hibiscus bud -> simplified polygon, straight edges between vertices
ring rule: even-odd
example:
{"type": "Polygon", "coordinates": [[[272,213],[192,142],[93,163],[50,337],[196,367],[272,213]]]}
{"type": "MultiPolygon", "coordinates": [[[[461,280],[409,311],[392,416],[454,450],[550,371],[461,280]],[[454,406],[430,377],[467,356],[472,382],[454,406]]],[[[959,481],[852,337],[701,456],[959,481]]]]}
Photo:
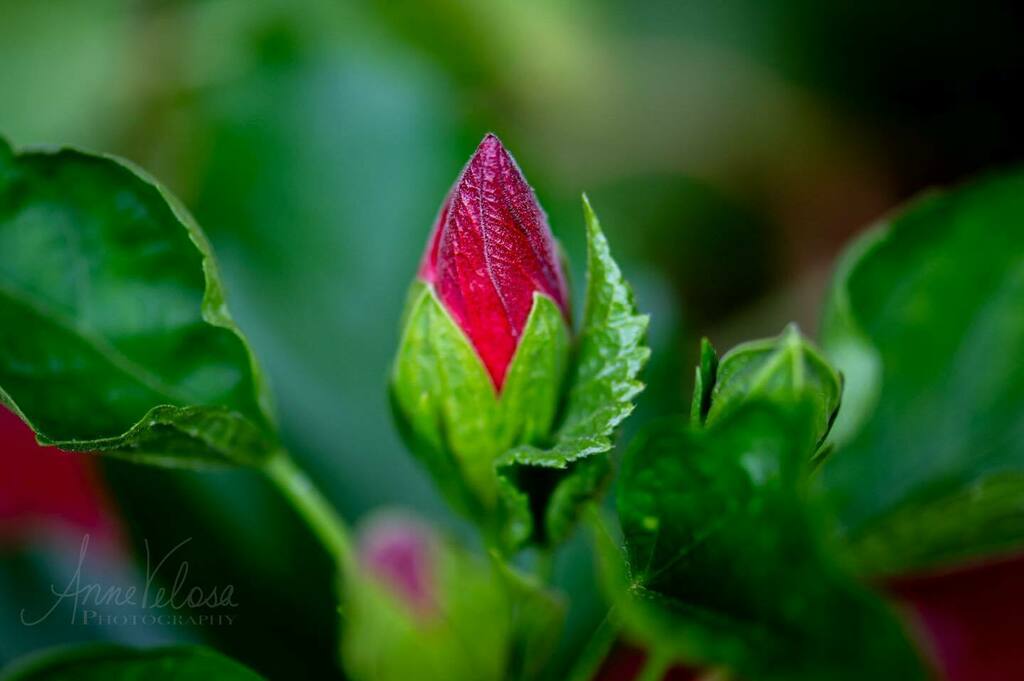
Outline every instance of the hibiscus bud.
{"type": "Polygon", "coordinates": [[[841,377],[812,343],[802,336],[796,326],[791,324],[777,337],[752,341],[736,346],[722,357],[714,371],[714,384],[709,393],[710,404],[704,423],[711,425],[747,401],[755,399],[786,403],[804,402],[808,407],[812,425],[813,445],[822,442],[827,435],[839,406],[842,389],[841,377]]]}
{"type": "Polygon", "coordinates": [[[499,486],[494,466],[498,457],[516,445],[540,443],[549,436],[559,401],[569,353],[569,298],[557,248],[544,213],[514,160],[496,137],[487,134],[459,176],[440,210],[411,293],[402,339],[391,382],[392,397],[401,430],[412,450],[423,460],[450,501],[475,517],[495,507],[499,486]]]}
{"type": "Polygon", "coordinates": [[[378,681],[498,681],[507,678],[508,659],[513,653],[512,604],[503,581],[495,578],[489,562],[468,552],[425,523],[411,516],[388,510],[367,520],[359,532],[359,570],[347,576],[343,591],[345,624],[342,628],[341,651],[347,678],[378,681]],[[466,658],[467,641],[475,654],[466,658]]]}
{"type": "Polygon", "coordinates": [[[568,294],[553,238],[544,213],[514,160],[495,135],[487,134],[468,163],[443,205],[421,265],[419,277],[434,287],[444,307],[471,341],[499,392],[534,303],[535,291],[550,296],[568,319],[568,294]]]}
{"type": "Polygon", "coordinates": [[[435,608],[435,580],[432,554],[434,538],[429,528],[415,521],[396,517],[381,517],[362,532],[359,552],[361,565],[369,577],[383,587],[410,610],[421,616],[428,616],[435,608]]]}

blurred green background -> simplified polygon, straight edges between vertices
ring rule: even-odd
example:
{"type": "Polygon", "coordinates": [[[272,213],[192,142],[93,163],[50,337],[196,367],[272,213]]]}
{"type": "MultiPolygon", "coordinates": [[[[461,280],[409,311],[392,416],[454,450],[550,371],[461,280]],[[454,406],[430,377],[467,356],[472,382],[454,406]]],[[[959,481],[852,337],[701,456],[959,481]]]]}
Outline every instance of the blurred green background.
{"type": "MultiPolygon", "coordinates": [[[[645,311],[652,314],[650,384],[629,427],[686,407],[698,337],[706,333],[722,351],[741,339],[777,333],[791,318],[811,332],[833,257],[848,237],[914,192],[1024,158],[1024,136],[1014,131],[1024,117],[1023,14],[1017,3],[780,1],[470,0],[284,1],[0,0],[0,131],[17,146],[69,144],[125,156],[154,173],[184,200],[211,237],[223,267],[233,310],[271,377],[288,443],[352,523],[376,508],[399,505],[424,515],[469,542],[472,534],[450,514],[393,432],[384,388],[406,290],[441,199],[484,132],[495,131],[515,154],[574,264],[576,289],[582,286],[583,225],[578,195],[588,192],[645,311]]],[[[0,629],[0,662],[53,641],[100,637],[134,641],[204,638],[275,678],[317,678],[330,678],[336,637],[327,562],[262,482],[244,471],[200,476],[110,464],[104,471],[136,546],[173,547],[183,540],[196,582],[235,584],[242,613],[237,626],[209,630],[167,631],[55,629],[47,640],[6,623],[0,629]]],[[[557,562],[557,582],[575,598],[560,659],[569,659],[602,615],[585,543],[576,540],[557,562]]],[[[5,549],[0,567],[0,603],[22,606],[16,596],[50,582],[29,565],[74,563],[76,542],[68,547],[5,549]]]]}

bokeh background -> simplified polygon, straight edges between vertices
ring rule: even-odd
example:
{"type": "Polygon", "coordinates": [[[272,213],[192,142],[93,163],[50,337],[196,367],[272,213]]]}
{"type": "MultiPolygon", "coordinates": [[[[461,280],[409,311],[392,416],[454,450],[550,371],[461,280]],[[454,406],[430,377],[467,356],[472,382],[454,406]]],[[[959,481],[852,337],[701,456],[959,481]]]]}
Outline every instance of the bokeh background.
{"type": "MultiPolygon", "coordinates": [[[[0,132],[16,145],[73,145],[128,157],[162,179],[191,209],[210,236],[223,267],[233,311],[273,381],[286,441],[352,523],[381,507],[404,506],[470,542],[472,533],[448,511],[393,432],[384,387],[404,296],[440,201],[484,132],[495,131],[516,155],[574,264],[577,291],[582,286],[583,225],[578,196],[587,191],[645,311],[652,313],[650,384],[629,427],[686,408],[698,338],[707,334],[721,351],[742,339],[776,333],[791,319],[812,334],[833,259],[849,237],[916,192],[1023,160],[1024,10],[1013,2],[884,2],[601,0],[279,0],[0,0],[0,132]]],[[[139,643],[204,639],[275,678],[333,678],[336,634],[327,560],[266,486],[248,472],[168,473],[38,451],[14,417],[0,413],[0,663],[50,643],[97,639],[139,643]],[[82,570],[107,584],[145,583],[145,555],[174,554],[190,564],[189,583],[235,586],[240,616],[228,627],[71,626],[65,609],[35,627],[24,626],[20,613],[42,613],[78,567],[83,533],[91,542],[82,570]]],[[[558,660],[568,661],[603,615],[585,542],[577,539],[558,560],[556,580],[574,599],[558,660]]]]}

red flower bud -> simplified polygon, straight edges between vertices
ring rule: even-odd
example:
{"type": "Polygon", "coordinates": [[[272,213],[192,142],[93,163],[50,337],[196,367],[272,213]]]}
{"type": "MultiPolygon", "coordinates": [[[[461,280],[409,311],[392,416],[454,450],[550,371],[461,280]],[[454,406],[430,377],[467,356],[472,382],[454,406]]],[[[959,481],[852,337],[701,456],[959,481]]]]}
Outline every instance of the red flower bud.
{"type": "Polygon", "coordinates": [[[433,285],[441,302],[472,343],[499,392],[532,308],[535,291],[546,294],[556,302],[568,320],[568,295],[555,244],[545,215],[518,166],[495,135],[487,134],[461,173],[440,211],[420,269],[419,278],[433,285]]]}
{"type": "Polygon", "coordinates": [[[428,528],[410,520],[399,518],[380,518],[364,531],[360,546],[360,558],[365,570],[412,610],[421,615],[429,613],[435,605],[434,582],[432,559],[432,534],[428,528]]]}

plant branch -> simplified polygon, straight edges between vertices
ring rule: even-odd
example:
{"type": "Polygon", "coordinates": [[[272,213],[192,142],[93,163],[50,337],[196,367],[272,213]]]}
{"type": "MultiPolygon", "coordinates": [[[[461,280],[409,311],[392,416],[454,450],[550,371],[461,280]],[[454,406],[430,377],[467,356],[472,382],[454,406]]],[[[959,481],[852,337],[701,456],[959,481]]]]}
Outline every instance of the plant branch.
{"type": "Polygon", "coordinates": [[[271,459],[263,469],[269,479],[280,491],[311,530],[334,561],[343,578],[351,575],[355,565],[355,557],[349,531],[345,522],[304,472],[298,468],[287,453],[283,451],[271,459]]]}

